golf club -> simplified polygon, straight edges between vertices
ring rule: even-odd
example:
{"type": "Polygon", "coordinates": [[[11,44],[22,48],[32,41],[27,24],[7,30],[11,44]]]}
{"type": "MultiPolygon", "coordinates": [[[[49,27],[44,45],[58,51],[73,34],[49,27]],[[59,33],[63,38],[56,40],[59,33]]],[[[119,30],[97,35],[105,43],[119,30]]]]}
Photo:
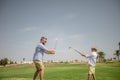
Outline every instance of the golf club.
{"type": "Polygon", "coordinates": [[[55,42],[54,50],[55,49],[56,49],[58,39],[56,37],[55,42]]]}
{"type": "Polygon", "coordinates": [[[80,54],[82,54],[82,53],[75,49],[71,47],[69,47],[69,49],[73,49],[75,51],[80,54]]]}

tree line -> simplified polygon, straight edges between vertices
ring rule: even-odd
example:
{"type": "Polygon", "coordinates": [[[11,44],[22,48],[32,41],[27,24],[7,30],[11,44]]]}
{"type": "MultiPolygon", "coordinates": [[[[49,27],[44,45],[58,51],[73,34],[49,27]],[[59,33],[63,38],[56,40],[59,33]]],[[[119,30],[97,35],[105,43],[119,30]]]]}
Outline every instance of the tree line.
{"type": "Polygon", "coordinates": [[[119,45],[119,49],[116,50],[114,54],[114,56],[115,54],[119,62],[120,52],[120,42],[117,44],[119,45]]]}
{"type": "MultiPolygon", "coordinates": [[[[98,58],[97,56],[98,62],[102,62],[111,61],[112,60],[112,58],[107,60],[105,58],[105,53],[103,51],[99,51],[98,54],[98,58]]],[[[119,49],[115,50],[115,54],[114,52],[113,55],[117,56],[113,58],[114,59],[116,60],[116,57],[118,61],[120,61],[119,59],[120,55],[120,42],[118,43],[119,49]]]]}
{"type": "Polygon", "coordinates": [[[0,65],[2,66],[6,66],[8,64],[17,64],[17,62],[14,62],[8,59],[8,58],[4,58],[0,60],[0,65]]]}
{"type": "MultiPolygon", "coordinates": [[[[98,62],[102,62],[111,61],[113,59],[111,58],[112,59],[107,59],[109,60],[105,59],[105,53],[103,51],[99,51],[98,54],[97,58],[98,62]]],[[[17,64],[17,62],[14,62],[10,60],[7,59],[9,58],[4,58],[0,60],[0,65],[5,66],[8,64],[17,64]]],[[[118,44],[119,47],[116,51],[115,49],[115,53],[112,54],[116,56],[115,58],[113,58],[114,59],[116,60],[116,58],[119,62],[120,60],[119,61],[120,54],[120,41],[118,44]]],[[[25,60],[25,58],[23,58],[23,63],[25,60]]]]}

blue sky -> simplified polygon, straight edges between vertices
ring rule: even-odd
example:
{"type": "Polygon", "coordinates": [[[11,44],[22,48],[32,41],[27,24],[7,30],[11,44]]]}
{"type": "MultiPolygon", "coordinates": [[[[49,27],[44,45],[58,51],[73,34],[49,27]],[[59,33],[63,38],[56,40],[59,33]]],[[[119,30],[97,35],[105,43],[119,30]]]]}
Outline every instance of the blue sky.
{"type": "Polygon", "coordinates": [[[35,47],[38,43],[41,36],[45,36],[49,39],[46,45],[49,48],[54,48],[57,39],[56,51],[57,51],[55,55],[47,55],[45,56],[45,60],[72,60],[76,59],[81,60],[85,60],[81,56],[73,51],[68,49],[69,45],[79,50],[84,53],[90,53],[90,49],[92,46],[96,46],[99,50],[105,52],[106,56],[106,58],[109,58],[114,57],[113,53],[114,53],[117,48],[118,50],[118,42],[120,42],[120,1],[118,0],[1,0],[0,3],[0,58],[8,57],[10,59],[16,61],[22,61],[22,58],[26,57],[26,60],[32,60],[33,55],[35,47]]]}

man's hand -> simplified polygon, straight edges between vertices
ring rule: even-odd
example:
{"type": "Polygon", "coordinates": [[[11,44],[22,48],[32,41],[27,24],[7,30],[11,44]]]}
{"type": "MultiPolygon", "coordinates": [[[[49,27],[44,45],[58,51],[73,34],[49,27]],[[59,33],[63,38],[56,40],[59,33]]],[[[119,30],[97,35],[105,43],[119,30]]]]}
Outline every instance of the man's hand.
{"type": "Polygon", "coordinates": [[[50,49],[46,52],[49,54],[55,54],[56,51],[52,49],[50,49]]]}

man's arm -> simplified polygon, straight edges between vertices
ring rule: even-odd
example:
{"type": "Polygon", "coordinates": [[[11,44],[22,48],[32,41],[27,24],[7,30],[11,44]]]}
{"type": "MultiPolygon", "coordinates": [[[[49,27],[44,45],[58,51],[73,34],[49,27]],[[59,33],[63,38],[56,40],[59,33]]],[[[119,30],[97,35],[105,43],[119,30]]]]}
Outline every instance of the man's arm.
{"type": "Polygon", "coordinates": [[[46,51],[45,52],[45,53],[50,54],[55,54],[55,50],[51,49],[49,49],[42,44],[40,44],[40,48],[46,51]]]}
{"type": "Polygon", "coordinates": [[[55,50],[51,49],[48,49],[47,52],[49,54],[55,54],[55,50]]]}

